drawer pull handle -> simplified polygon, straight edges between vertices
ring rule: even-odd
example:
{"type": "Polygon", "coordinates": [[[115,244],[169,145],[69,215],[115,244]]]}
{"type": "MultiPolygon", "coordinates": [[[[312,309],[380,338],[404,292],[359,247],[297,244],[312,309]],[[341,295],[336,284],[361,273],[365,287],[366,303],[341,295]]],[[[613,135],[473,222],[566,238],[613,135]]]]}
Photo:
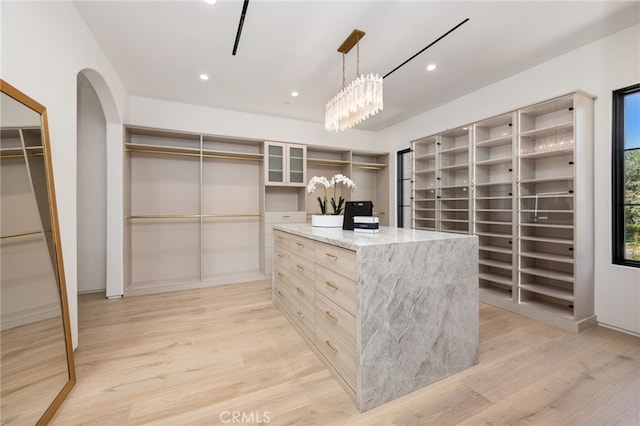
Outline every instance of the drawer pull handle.
{"type": "Polygon", "coordinates": [[[277,292],[280,297],[285,297],[285,296],[279,289],[277,292]]]}
{"type": "Polygon", "coordinates": [[[279,258],[283,258],[283,254],[282,256],[279,252],[277,255],[279,258]]]}
{"type": "Polygon", "coordinates": [[[330,282],[328,281],[325,282],[325,283],[327,287],[331,288],[332,290],[336,290],[337,292],[338,288],[338,287],[330,282]]]}
{"type": "Polygon", "coordinates": [[[300,248],[304,247],[304,244],[299,242],[296,242],[297,246],[302,247],[300,248]]]}
{"type": "Polygon", "coordinates": [[[296,287],[296,289],[301,295],[305,295],[305,293],[300,287],[296,287]]]}
{"type": "Polygon", "coordinates": [[[287,219],[291,217],[288,215],[285,215],[281,216],[285,219],[287,219]]]}
{"type": "Polygon", "coordinates": [[[304,319],[305,315],[304,317],[304,314],[301,313],[300,310],[297,309],[296,312],[298,316],[302,319],[304,319]]]}
{"type": "Polygon", "coordinates": [[[339,257],[330,253],[325,253],[326,256],[333,259],[337,259],[339,257]]]}
{"type": "Polygon", "coordinates": [[[333,315],[332,315],[330,311],[325,311],[325,314],[331,321],[336,322],[338,321],[338,318],[333,315]]]}
{"type": "Polygon", "coordinates": [[[284,238],[284,237],[279,235],[276,237],[280,240],[283,240],[284,238]]]}
{"type": "Polygon", "coordinates": [[[333,346],[329,340],[326,340],[325,343],[328,347],[333,353],[337,353],[338,349],[333,346]]]}
{"type": "Polygon", "coordinates": [[[297,263],[296,267],[301,270],[304,271],[304,267],[298,264],[297,263]]]}
{"type": "Polygon", "coordinates": [[[284,278],[284,275],[280,272],[278,272],[277,275],[282,278],[284,278]]]}

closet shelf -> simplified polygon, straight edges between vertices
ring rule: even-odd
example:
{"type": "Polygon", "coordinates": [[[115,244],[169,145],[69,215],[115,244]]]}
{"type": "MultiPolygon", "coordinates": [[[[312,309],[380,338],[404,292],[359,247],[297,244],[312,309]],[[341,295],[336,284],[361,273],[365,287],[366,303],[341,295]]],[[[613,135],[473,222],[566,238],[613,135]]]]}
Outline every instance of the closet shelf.
{"type": "Polygon", "coordinates": [[[560,155],[573,153],[573,148],[574,147],[570,146],[565,148],[557,149],[547,151],[528,153],[524,154],[520,154],[520,159],[538,159],[545,158],[556,157],[560,155]]]}
{"type": "Polygon", "coordinates": [[[479,279],[490,281],[497,284],[508,287],[512,287],[512,281],[509,277],[502,275],[492,273],[482,272],[479,275],[479,279]]]}
{"type": "Polygon", "coordinates": [[[568,121],[552,125],[530,130],[522,131],[519,134],[520,137],[544,137],[555,136],[559,134],[572,132],[574,126],[573,121],[568,121]]]}
{"type": "Polygon", "coordinates": [[[529,236],[521,236],[520,239],[524,241],[542,242],[549,243],[553,243],[567,245],[573,245],[574,241],[571,239],[551,238],[547,237],[529,236]]]}
{"type": "Polygon", "coordinates": [[[505,247],[486,245],[479,245],[479,250],[498,253],[508,254],[512,254],[514,250],[505,247]]]}
{"type": "Polygon", "coordinates": [[[479,259],[479,264],[491,267],[508,270],[512,270],[512,265],[510,262],[506,262],[489,259],[479,259]]]}
{"type": "Polygon", "coordinates": [[[522,251],[519,256],[525,257],[546,260],[566,263],[573,264],[574,262],[573,256],[563,255],[551,253],[546,253],[530,251],[522,251]]]}
{"type": "Polygon", "coordinates": [[[559,176],[555,177],[533,178],[521,178],[518,182],[522,184],[531,183],[537,183],[560,182],[566,182],[575,180],[573,176],[559,176]]]}
{"type": "Polygon", "coordinates": [[[547,269],[531,267],[520,268],[521,273],[543,277],[565,282],[574,283],[574,278],[573,274],[547,269]]]}
{"type": "Polygon", "coordinates": [[[512,161],[512,157],[508,156],[510,157],[504,157],[492,159],[476,161],[475,164],[477,166],[489,166],[499,164],[504,164],[511,163],[512,161]]]}
{"type": "Polygon", "coordinates": [[[506,145],[510,144],[512,141],[513,135],[509,134],[509,135],[502,136],[495,138],[486,140],[478,141],[474,144],[477,148],[482,147],[490,147],[506,145]]]}
{"type": "Polygon", "coordinates": [[[575,301],[572,289],[566,289],[554,286],[550,286],[537,284],[533,283],[522,283],[520,286],[521,289],[535,293],[553,297],[559,299],[571,302],[575,301]]]}

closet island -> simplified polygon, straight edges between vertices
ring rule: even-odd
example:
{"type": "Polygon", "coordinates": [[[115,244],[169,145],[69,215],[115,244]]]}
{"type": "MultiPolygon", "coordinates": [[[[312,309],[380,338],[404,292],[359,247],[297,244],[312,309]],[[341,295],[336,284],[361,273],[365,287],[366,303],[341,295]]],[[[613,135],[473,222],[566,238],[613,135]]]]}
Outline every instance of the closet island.
{"type": "Polygon", "coordinates": [[[361,234],[334,228],[316,228],[306,224],[274,225],[274,255],[273,300],[311,348],[328,367],[354,401],[361,413],[470,367],[478,362],[478,237],[398,228],[381,227],[379,234],[361,234]]]}

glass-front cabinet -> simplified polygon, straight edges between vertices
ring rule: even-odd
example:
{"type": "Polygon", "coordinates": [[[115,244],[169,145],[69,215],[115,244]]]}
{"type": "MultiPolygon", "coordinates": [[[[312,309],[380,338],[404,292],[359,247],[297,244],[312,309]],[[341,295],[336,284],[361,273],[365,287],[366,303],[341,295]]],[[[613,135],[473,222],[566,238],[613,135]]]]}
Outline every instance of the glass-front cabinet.
{"type": "Polygon", "coordinates": [[[266,185],[306,186],[306,146],[274,142],[266,142],[265,145],[266,154],[265,159],[265,181],[266,185]]]}

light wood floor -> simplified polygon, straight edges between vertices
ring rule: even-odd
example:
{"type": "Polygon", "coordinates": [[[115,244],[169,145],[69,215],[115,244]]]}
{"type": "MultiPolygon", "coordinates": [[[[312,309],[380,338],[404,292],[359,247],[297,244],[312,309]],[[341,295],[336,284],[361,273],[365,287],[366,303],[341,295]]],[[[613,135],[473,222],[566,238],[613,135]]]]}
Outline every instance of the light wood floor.
{"type": "Polygon", "coordinates": [[[581,334],[572,334],[484,304],[480,310],[480,363],[470,369],[363,414],[358,414],[351,400],[270,300],[270,281],[260,281],[236,285],[106,301],[101,295],[82,295],[79,304],[79,348],[76,353],[77,385],[52,421],[52,425],[204,425],[249,423],[262,421],[273,425],[444,425],[457,424],[480,425],[638,425],[640,421],[640,339],[597,326],[581,334]],[[232,423],[232,411],[245,414],[232,423]]]}

